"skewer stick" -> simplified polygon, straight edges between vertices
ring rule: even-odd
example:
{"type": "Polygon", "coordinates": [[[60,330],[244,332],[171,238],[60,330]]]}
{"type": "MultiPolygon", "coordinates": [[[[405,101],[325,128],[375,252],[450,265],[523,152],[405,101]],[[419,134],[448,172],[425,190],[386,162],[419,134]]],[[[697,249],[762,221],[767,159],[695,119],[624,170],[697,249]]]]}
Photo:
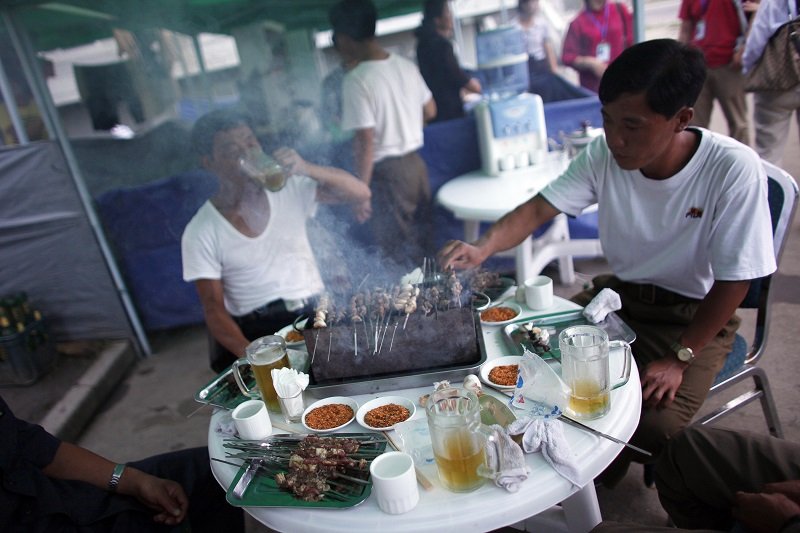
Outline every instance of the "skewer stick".
{"type": "Polygon", "coordinates": [[[358,292],[366,281],[370,275],[370,272],[368,272],[356,288],[354,292],[358,292]]]}
{"type": "Polygon", "coordinates": [[[328,363],[330,359],[332,340],[332,331],[329,331],[329,341],[327,357],[327,361],[328,363]]]}
{"type": "Polygon", "coordinates": [[[410,315],[410,313],[406,313],[405,319],[404,321],[403,330],[407,329],[406,328],[407,323],[410,315]]]}
{"type": "Polygon", "coordinates": [[[354,339],[354,355],[357,359],[358,355],[358,351],[357,330],[357,325],[354,325],[353,337],[354,339]]]}
{"type": "Polygon", "coordinates": [[[313,365],[315,353],[316,353],[319,337],[320,330],[318,329],[317,329],[315,337],[314,348],[312,352],[312,355],[311,362],[308,364],[313,365]]]}
{"type": "Polygon", "coordinates": [[[385,338],[386,332],[388,329],[389,322],[391,314],[391,310],[390,310],[386,317],[386,323],[384,327],[383,328],[383,332],[381,337],[380,346],[378,353],[382,352],[382,348],[385,338]]]}
{"type": "Polygon", "coordinates": [[[366,322],[362,320],[362,324],[364,328],[364,334],[367,346],[367,352],[369,352],[369,337],[367,329],[366,322]]]}
{"type": "Polygon", "coordinates": [[[393,333],[391,338],[389,351],[391,352],[392,350],[394,338],[396,333],[398,324],[397,319],[394,324],[394,326],[393,333]]]}

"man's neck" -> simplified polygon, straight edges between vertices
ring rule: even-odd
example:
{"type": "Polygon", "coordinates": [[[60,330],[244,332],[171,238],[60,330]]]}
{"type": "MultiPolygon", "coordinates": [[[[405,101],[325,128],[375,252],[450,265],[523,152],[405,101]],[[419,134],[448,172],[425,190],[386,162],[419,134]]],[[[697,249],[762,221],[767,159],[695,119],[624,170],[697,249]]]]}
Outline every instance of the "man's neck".
{"type": "Polygon", "coordinates": [[[380,45],[375,39],[371,39],[366,41],[361,45],[359,54],[360,60],[365,61],[383,60],[389,58],[389,53],[384,49],[380,45]]]}

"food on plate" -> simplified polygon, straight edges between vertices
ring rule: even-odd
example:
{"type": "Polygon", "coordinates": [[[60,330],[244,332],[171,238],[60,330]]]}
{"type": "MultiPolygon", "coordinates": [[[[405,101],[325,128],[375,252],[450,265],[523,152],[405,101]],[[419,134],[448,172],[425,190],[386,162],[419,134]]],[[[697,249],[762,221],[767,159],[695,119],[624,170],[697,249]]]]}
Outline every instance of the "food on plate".
{"type": "Polygon", "coordinates": [[[285,340],[288,342],[298,342],[304,340],[303,334],[299,331],[292,329],[285,335],[285,340]]]}
{"type": "Polygon", "coordinates": [[[512,365],[500,365],[491,369],[488,375],[489,380],[493,383],[504,386],[512,386],[516,384],[519,366],[514,364],[512,365]]]}
{"type": "Polygon", "coordinates": [[[275,476],[275,481],[278,486],[291,492],[296,497],[305,501],[314,502],[322,500],[328,491],[334,490],[328,482],[329,479],[338,477],[345,472],[350,476],[368,471],[369,463],[364,459],[354,459],[348,456],[357,452],[359,448],[359,442],[354,439],[308,435],[300,442],[290,456],[288,464],[288,472],[278,472],[275,476]]]}
{"type": "Polygon", "coordinates": [[[481,319],[485,322],[501,322],[513,319],[518,315],[518,311],[509,307],[497,306],[488,309],[480,313],[481,319]]]}
{"type": "Polygon", "coordinates": [[[531,342],[534,352],[538,354],[542,354],[550,351],[551,349],[549,342],[550,335],[548,330],[533,325],[533,323],[528,323],[523,325],[521,329],[528,337],[531,342]]]}
{"type": "Polygon", "coordinates": [[[305,420],[305,424],[309,427],[316,430],[325,430],[338,427],[350,421],[354,416],[354,412],[352,408],[344,404],[339,404],[331,403],[313,409],[306,414],[305,420]]]}
{"type": "Polygon", "coordinates": [[[397,404],[390,403],[375,408],[367,412],[364,416],[364,422],[371,427],[378,428],[385,428],[404,421],[408,419],[411,415],[409,409],[397,404]]]}

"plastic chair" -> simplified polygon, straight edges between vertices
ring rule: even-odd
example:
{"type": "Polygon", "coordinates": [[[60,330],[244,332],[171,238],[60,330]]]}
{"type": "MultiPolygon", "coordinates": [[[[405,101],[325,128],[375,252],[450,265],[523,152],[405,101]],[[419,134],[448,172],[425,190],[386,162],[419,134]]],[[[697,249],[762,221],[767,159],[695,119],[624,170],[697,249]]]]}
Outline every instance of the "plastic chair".
{"type": "MultiPolygon", "coordinates": [[[[756,400],[760,400],[767,427],[771,435],[782,438],[783,433],[767,375],[763,368],[756,365],[766,350],[768,334],[772,275],[751,282],[750,289],[739,308],[757,310],[754,336],[749,349],[745,338],[737,334],[731,351],[708,393],[707,399],[740,383],[752,378],[754,386],[710,412],[692,421],[692,425],[708,425],[756,400]]],[[[798,185],[788,173],[768,162],[762,161],[768,177],[768,198],[772,220],[774,248],[777,263],[779,263],[798,200],[798,185]]],[[[649,487],[653,485],[653,464],[645,464],[644,469],[644,483],[649,487]]]]}

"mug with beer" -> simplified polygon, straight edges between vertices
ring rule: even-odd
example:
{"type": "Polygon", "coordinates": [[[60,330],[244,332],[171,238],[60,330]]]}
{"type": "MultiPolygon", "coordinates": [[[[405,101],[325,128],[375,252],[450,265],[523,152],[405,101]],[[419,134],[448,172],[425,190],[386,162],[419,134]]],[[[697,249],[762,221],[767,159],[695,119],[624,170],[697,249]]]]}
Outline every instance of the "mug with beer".
{"type": "Polygon", "coordinates": [[[279,335],[268,335],[252,341],[246,348],[246,357],[235,362],[232,369],[232,373],[242,393],[250,398],[263,399],[269,410],[277,413],[281,412],[279,400],[272,381],[271,370],[290,366],[284,338],[279,335]],[[240,370],[241,365],[250,365],[257,382],[258,391],[248,388],[243,379],[240,370]]]}
{"type": "Polygon", "coordinates": [[[448,388],[434,392],[426,406],[426,412],[433,452],[441,483],[447,489],[454,492],[469,492],[478,488],[483,484],[486,478],[479,475],[479,468],[484,465],[486,440],[491,437],[491,430],[481,423],[480,406],[478,398],[475,393],[464,389],[448,388]]]}
{"type": "Polygon", "coordinates": [[[561,354],[562,378],[570,389],[570,395],[566,409],[567,414],[577,419],[590,420],[602,417],[609,412],[611,404],[611,391],[627,383],[630,374],[632,354],[629,343],[622,341],[609,341],[607,333],[599,327],[587,325],[567,327],[559,335],[559,346],[561,354]],[[609,347],[624,347],[624,367],[616,383],[611,382],[609,362],[609,347]]]}

